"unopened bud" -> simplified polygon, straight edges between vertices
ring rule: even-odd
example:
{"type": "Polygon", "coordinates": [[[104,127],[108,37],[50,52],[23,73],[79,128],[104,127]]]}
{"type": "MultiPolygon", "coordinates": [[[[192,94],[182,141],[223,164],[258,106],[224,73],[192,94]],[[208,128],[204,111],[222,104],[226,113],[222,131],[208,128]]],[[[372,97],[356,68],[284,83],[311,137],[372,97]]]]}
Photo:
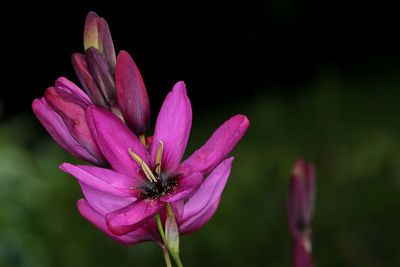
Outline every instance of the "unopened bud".
{"type": "Polygon", "coordinates": [[[167,209],[167,215],[165,223],[165,232],[166,244],[171,254],[175,254],[175,255],[179,254],[179,232],[175,217],[173,213],[169,204],[168,203],[166,207],[167,209]]]}
{"type": "Polygon", "coordinates": [[[307,231],[310,231],[314,207],[315,189],[315,172],[313,164],[307,164],[302,160],[300,159],[295,162],[292,173],[290,185],[290,190],[287,201],[287,205],[290,229],[294,238],[296,239],[307,231]]]}
{"type": "Polygon", "coordinates": [[[108,103],[113,102],[116,94],[115,91],[115,85],[114,78],[104,56],[95,48],[91,47],[91,48],[87,49],[85,54],[89,69],[90,73],[104,97],[105,101],[108,103]]]}
{"type": "Polygon", "coordinates": [[[108,105],[102,93],[98,87],[96,83],[89,70],[89,67],[87,63],[84,55],[75,52],[72,56],[72,64],[76,74],[83,88],[89,96],[93,103],[98,106],[108,109],[108,105]]]}
{"type": "Polygon", "coordinates": [[[145,133],[149,127],[150,117],[150,106],[146,88],[140,73],[134,61],[126,51],[122,51],[118,54],[115,77],[115,83],[117,96],[117,100],[124,118],[128,126],[138,135],[145,133]]]}
{"type": "Polygon", "coordinates": [[[109,27],[105,19],[101,18],[94,12],[89,12],[86,18],[85,24],[84,35],[84,47],[85,51],[92,47],[97,49],[101,54],[104,54],[106,60],[113,74],[115,72],[116,58],[114,47],[109,27]]]}

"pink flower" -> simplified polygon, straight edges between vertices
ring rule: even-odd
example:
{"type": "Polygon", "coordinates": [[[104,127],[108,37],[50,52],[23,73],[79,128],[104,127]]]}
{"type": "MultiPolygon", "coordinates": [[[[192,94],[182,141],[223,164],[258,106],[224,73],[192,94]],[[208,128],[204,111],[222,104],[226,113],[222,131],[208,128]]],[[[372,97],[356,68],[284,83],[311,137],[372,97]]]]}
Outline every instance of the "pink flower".
{"type": "MultiPolygon", "coordinates": [[[[224,188],[230,173],[233,156],[220,163],[202,183],[197,191],[185,204],[183,200],[171,203],[177,223],[180,235],[188,234],[198,230],[211,219],[218,206],[222,192],[224,188]]],[[[82,188],[86,199],[80,199],[78,202],[78,208],[83,217],[84,217],[108,235],[119,242],[124,244],[131,245],[146,241],[151,241],[163,246],[163,242],[154,219],[150,219],[145,222],[137,229],[124,235],[119,236],[112,233],[107,226],[105,218],[107,214],[125,206],[132,200],[99,191],[87,185],[81,183],[82,188]]],[[[167,216],[165,209],[160,210],[162,224],[164,225],[167,216]]]]}
{"type": "MultiPolygon", "coordinates": [[[[147,149],[122,121],[106,110],[92,106],[87,109],[90,129],[100,149],[113,170],[90,166],[62,164],[60,168],[74,176],[80,181],[86,199],[97,215],[104,219],[107,227],[97,225],[105,232],[104,228],[115,236],[124,236],[135,231],[141,231],[143,225],[163,208],[166,202],[171,203],[175,202],[183,204],[182,200],[189,199],[185,206],[188,210],[182,214],[185,222],[177,220],[184,232],[196,231],[199,224],[192,222],[192,216],[196,216],[190,212],[199,208],[208,196],[203,191],[196,193],[199,188],[207,186],[208,177],[203,184],[203,177],[209,173],[224,160],[243,135],[250,123],[244,115],[236,115],[220,126],[207,142],[187,159],[180,164],[188,140],[192,118],[191,104],[186,94],[186,88],[184,82],[178,82],[167,96],[158,115],[152,142],[147,149]]],[[[206,222],[215,210],[218,201],[213,199],[213,206],[203,210],[199,210],[195,213],[205,212],[201,218],[206,222]]],[[[94,223],[95,220],[85,216],[94,223]]],[[[214,172],[218,172],[218,167],[214,172]]]]}
{"type": "Polygon", "coordinates": [[[34,112],[37,117],[56,142],[60,144],[63,148],[76,157],[91,163],[102,166],[107,164],[105,160],[90,132],[86,117],[85,111],[88,106],[92,104],[89,98],[74,84],[65,78],[60,78],[56,80],[54,87],[49,87],[46,91],[43,98],[34,100],[32,106],[34,112]]]}

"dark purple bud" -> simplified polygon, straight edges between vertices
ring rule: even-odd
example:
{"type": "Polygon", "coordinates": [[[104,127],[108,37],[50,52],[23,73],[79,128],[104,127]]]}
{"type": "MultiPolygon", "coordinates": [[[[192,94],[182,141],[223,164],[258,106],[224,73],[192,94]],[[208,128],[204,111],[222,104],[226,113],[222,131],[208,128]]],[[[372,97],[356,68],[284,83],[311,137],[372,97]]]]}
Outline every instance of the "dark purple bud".
{"type": "Polygon", "coordinates": [[[303,240],[298,240],[295,244],[292,257],[292,267],[312,267],[313,265],[312,259],[310,254],[305,247],[303,242],[301,241],[303,240]]]}
{"type": "Polygon", "coordinates": [[[108,64],[110,67],[111,71],[114,75],[115,72],[116,62],[116,56],[114,47],[111,35],[108,24],[107,23],[103,18],[100,18],[101,38],[102,39],[103,53],[108,62],[108,64]]]}
{"type": "Polygon", "coordinates": [[[313,164],[307,164],[302,160],[300,159],[295,162],[292,172],[290,187],[290,191],[287,200],[287,209],[290,228],[294,239],[296,239],[307,231],[309,231],[311,227],[311,222],[314,208],[315,188],[315,172],[313,164]]]}
{"type": "Polygon", "coordinates": [[[150,115],[150,107],[147,92],[141,75],[134,61],[126,51],[122,51],[118,54],[117,61],[115,79],[118,103],[120,107],[123,116],[128,126],[138,135],[145,133],[149,127],[150,115]]]}
{"type": "Polygon", "coordinates": [[[87,93],[94,104],[101,107],[108,109],[108,106],[102,93],[96,84],[94,79],[89,71],[89,67],[87,63],[84,55],[75,52],[72,56],[72,64],[76,74],[83,88],[87,93]]]}
{"type": "Polygon", "coordinates": [[[84,47],[85,51],[92,47],[97,49],[100,53],[104,55],[113,75],[115,71],[116,57],[113,43],[111,35],[108,24],[104,19],[100,17],[94,12],[89,12],[86,18],[85,24],[84,35],[84,47]]]}
{"type": "Polygon", "coordinates": [[[85,54],[86,58],[86,62],[88,63],[89,71],[101,92],[104,98],[107,103],[113,102],[116,96],[115,89],[114,75],[112,73],[110,69],[104,56],[95,48],[91,47],[92,48],[87,49],[85,54]]]}
{"type": "Polygon", "coordinates": [[[97,49],[102,52],[103,50],[102,42],[101,38],[100,27],[99,19],[98,15],[94,12],[89,12],[87,16],[85,21],[84,36],[84,49],[86,50],[91,47],[95,47],[97,49]]]}

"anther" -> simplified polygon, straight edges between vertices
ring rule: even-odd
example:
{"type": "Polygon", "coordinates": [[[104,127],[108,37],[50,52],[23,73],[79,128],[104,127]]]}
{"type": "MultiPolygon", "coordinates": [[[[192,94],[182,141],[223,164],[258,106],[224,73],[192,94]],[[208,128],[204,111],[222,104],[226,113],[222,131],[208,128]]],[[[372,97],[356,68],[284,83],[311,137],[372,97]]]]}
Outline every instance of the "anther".
{"type": "Polygon", "coordinates": [[[160,176],[161,170],[161,163],[163,148],[163,142],[161,141],[159,141],[159,145],[156,158],[155,172],[156,172],[158,176],[160,176]]]}
{"type": "Polygon", "coordinates": [[[157,178],[154,175],[146,163],[136,154],[129,148],[129,152],[130,154],[141,167],[143,171],[145,174],[146,178],[150,181],[155,183],[157,182],[157,178]]]}

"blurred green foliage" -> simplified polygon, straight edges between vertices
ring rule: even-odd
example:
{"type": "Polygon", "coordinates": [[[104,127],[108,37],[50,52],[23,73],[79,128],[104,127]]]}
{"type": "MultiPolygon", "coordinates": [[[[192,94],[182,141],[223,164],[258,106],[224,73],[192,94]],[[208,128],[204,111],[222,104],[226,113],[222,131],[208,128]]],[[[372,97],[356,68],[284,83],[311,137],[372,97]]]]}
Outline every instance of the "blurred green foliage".
{"type": "MultiPolygon", "coordinates": [[[[204,143],[214,129],[231,116],[240,113],[247,115],[251,123],[249,130],[233,152],[235,159],[231,175],[216,213],[209,223],[199,231],[181,238],[181,256],[184,266],[289,266],[292,245],[286,220],[285,200],[291,167],[296,158],[301,157],[316,164],[317,176],[317,189],[316,210],[313,225],[314,259],[317,266],[400,266],[398,238],[400,234],[396,207],[400,206],[400,128],[398,121],[400,96],[398,91],[400,80],[383,75],[366,75],[362,73],[347,76],[331,69],[322,72],[312,83],[300,85],[289,92],[266,84],[244,101],[230,101],[206,110],[199,108],[194,110],[193,125],[186,156],[204,143]]],[[[164,264],[161,250],[155,244],[147,243],[131,247],[118,244],[81,217],[76,208],[76,201],[83,196],[75,179],[59,170],[57,166],[63,162],[79,162],[61,149],[44,130],[33,115],[21,113],[0,125],[0,266],[31,267],[62,266],[160,266],[164,264]]]]}

